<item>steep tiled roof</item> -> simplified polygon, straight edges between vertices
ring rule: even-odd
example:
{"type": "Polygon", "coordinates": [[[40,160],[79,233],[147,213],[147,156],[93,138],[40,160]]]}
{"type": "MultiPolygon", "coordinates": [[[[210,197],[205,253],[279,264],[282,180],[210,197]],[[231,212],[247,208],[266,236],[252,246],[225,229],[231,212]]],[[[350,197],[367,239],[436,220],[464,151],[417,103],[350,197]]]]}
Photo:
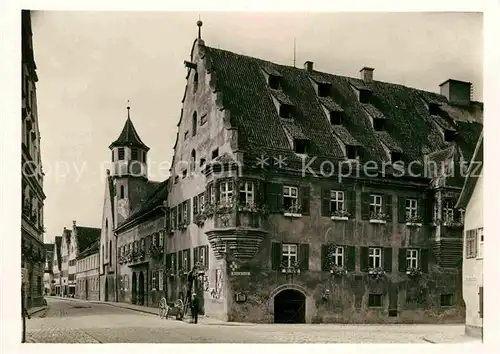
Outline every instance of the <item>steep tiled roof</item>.
{"type": "Polygon", "coordinates": [[[458,208],[466,208],[469,202],[472,195],[478,179],[478,176],[482,173],[483,163],[483,152],[484,148],[483,143],[483,133],[481,133],[480,137],[477,143],[475,151],[470,165],[467,174],[466,179],[456,206],[458,208]]]}
{"type": "Polygon", "coordinates": [[[138,147],[144,149],[148,152],[149,148],[142,141],[139,136],[129,116],[128,117],[121,133],[117,140],[116,140],[108,147],[111,148],[118,146],[123,146],[138,147]]]}
{"type": "Polygon", "coordinates": [[[430,116],[426,103],[439,101],[442,112],[441,118],[454,126],[459,135],[455,142],[468,159],[472,156],[473,148],[481,130],[482,112],[482,105],[474,102],[468,107],[453,105],[442,95],[396,84],[377,81],[365,82],[360,79],[346,77],[315,71],[309,72],[304,69],[281,65],[215,48],[206,47],[206,57],[216,78],[216,90],[221,93],[223,106],[231,111],[231,124],[238,129],[238,146],[244,153],[244,161],[253,161],[262,154],[280,154],[288,158],[289,166],[300,165],[301,159],[295,155],[287,138],[287,125],[282,123],[272,98],[282,102],[290,101],[293,105],[293,122],[310,142],[308,153],[313,156],[318,156],[317,163],[323,158],[331,159],[346,159],[335,134],[344,142],[355,141],[361,145],[359,153],[361,161],[386,161],[387,157],[382,144],[403,153],[406,160],[422,161],[424,154],[438,151],[450,146],[444,140],[440,127],[430,116]],[[342,109],[342,128],[332,128],[323,108],[331,109],[332,105],[324,104],[323,99],[318,99],[313,82],[331,83],[331,97],[326,100],[342,109]],[[280,84],[282,95],[269,88],[262,70],[276,71],[281,75],[280,84]],[[375,133],[368,115],[377,118],[386,118],[385,133],[375,133]],[[360,103],[355,89],[367,89],[372,92],[369,105],[360,103]]]}
{"type": "Polygon", "coordinates": [[[152,185],[151,193],[142,200],[139,204],[132,212],[130,216],[121,224],[124,225],[142,216],[156,207],[162,205],[167,198],[168,194],[167,189],[168,179],[162,182],[154,182],[152,185]]]}
{"type": "Polygon", "coordinates": [[[78,257],[80,259],[84,258],[92,254],[100,252],[99,251],[99,244],[100,240],[99,239],[95,241],[89,246],[80,253],[78,257]]]}
{"type": "Polygon", "coordinates": [[[80,252],[84,250],[95,241],[100,239],[101,229],[99,228],[76,226],[77,235],[76,244],[77,242],[78,251],[80,252]]]}

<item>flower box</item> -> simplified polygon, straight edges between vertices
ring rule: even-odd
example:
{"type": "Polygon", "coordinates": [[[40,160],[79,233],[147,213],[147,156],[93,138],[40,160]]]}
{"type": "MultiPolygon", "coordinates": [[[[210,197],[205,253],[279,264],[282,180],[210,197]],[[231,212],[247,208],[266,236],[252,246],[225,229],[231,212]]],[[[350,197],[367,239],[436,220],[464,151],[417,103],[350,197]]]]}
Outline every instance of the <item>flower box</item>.
{"type": "Polygon", "coordinates": [[[376,219],[370,219],[369,221],[370,223],[379,224],[385,224],[387,223],[386,220],[376,219]]]}
{"type": "Polygon", "coordinates": [[[406,270],[406,274],[411,277],[416,277],[422,275],[422,273],[421,269],[417,268],[409,268],[406,270]]]}
{"type": "Polygon", "coordinates": [[[370,223],[374,223],[385,224],[387,221],[389,217],[389,215],[384,213],[378,213],[372,212],[370,215],[369,221],[370,223]]]}
{"type": "Polygon", "coordinates": [[[377,279],[382,277],[385,275],[385,271],[383,268],[379,267],[375,268],[371,268],[368,270],[368,274],[372,275],[373,277],[377,279]]]}
{"type": "Polygon", "coordinates": [[[300,213],[284,212],[284,214],[283,215],[287,217],[293,217],[297,218],[302,217],[302,214],[300,213]]]}
{"type": "Polygon", "coordinates": [[[422,225],[422,223],[412,222],[406,222],[406,226],[421,227],[422,225]]]}
{"type": "Polygon", "coordinates": [[[346,216],[331,216],[331,220],[342,221],[347,221],[349,218],[346,216]]]}
{"type": "Polygon", "coordinates": [[[290,264],[289,265],[287,261],[283,261],[280,266],[281,270],[282,273],[287,274],[300,274],[300,266],[299,262],[293,262],[290,264]]]}

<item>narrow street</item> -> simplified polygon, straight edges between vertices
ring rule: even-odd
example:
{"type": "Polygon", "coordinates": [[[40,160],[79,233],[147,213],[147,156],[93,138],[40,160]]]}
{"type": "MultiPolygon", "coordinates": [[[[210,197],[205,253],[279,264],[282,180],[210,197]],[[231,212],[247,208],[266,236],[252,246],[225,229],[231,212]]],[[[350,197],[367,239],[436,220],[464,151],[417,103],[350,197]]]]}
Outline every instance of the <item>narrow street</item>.
{"type": "Polygon", "coordinates": [[[157,315],[138,312],[108,304],[69,299],[48,297],[48,308],[35,314],[27,322],[27,342],[44,343],[433,343],[473,342],[462,336],[463,325],[344,325],[326,324],[316,325],[294,324],[290,325],[280,324],[254,324],[228,323],[202,317],[197,325],[190,324],[188,320],[182,321],[160,319],[157,315]]]}

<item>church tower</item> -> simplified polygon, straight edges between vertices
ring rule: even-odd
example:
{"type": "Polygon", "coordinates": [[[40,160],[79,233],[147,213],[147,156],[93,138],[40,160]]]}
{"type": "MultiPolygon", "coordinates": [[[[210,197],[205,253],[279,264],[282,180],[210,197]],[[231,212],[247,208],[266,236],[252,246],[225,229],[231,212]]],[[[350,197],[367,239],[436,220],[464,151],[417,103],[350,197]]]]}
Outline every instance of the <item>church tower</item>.
{"type": "Polygon", "coordinates": [[[137,201],[134,200],[138,185],[141,185],[148,181],[147,170],[147,154],[150,148],[143,143],[134,127],[130,117],[130,108],[128,105],[127,110],[127,119],[120,135],[109,147],[112,152],[112,166],[111,175],[113,182],[114,191],[115,219],[115,227],[127,218],[137,201]]]}

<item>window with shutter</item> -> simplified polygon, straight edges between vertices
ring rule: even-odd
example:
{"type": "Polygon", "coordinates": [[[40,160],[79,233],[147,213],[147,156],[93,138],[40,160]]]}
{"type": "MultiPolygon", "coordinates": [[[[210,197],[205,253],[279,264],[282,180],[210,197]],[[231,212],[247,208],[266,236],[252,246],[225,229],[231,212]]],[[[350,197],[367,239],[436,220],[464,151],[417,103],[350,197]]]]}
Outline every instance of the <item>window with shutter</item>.
{"type": "Polygon", "coordinates": [[[275,183],[268,183],[266,187],[266,204],[268,205],[270,213],[271,212],[280,212],[280,211],[282,207],[282,191],[283,187],[281,184],[275,183]]]}
{"type": "Polygon", "coordinates": [[[182,251],[178,251],[177,254],[177,268],[179,272],[183,267],[183,256],[182,251]]]}
{"type": "Polygon", "coordinates": [[[299,244],[299,263],[300,269],[304,270],[308,270],[309,268],[309,244],[299,244]]]}
{"type": "Polygon", "coordinates": [[[406,252],[406,268],[407,270],[412,268],[416,269],[419,268],[419,250],[417,249],[407,249],[406,252]]]}
{"type": "Polygon", "coordinates": [[[300,189],[301,206],[302,206],[301,210],[302,214],[307,215],[310,213],[310,187],[308,186],[302,186],[300,189]]]}
{"type": "Polygon", "coordinates": [[[428,273],[429,252],[429,250],[427,249],[421,249],[420,252],[420,257],[421,271],[424,273],[428,273]]]}
{"type": "Polygon", "coordinates": [[[407,268],[407,267],[406,248],[399,248],[398,253],[398,271],[401,272],[406,272],[407,268]]]}
{"type": "Polygon", "coordinates": [[[298,189],[297,187],[289,186],[284,186],[283,189],[283,207],[286,213],[287,212],[294,213],[298,213],[300,212],[298,199],[298,189]]]}
{"type": "Polygon", "coordinates": [[[368,263],[368,247],[361,247],[360,250],[360,268],[362,272],[364,272],[368,271],[369,264],[368,263]]]}
{"type": "Polygon", "coordinates": [[[279,269],[281,262],[282,247],[281,243],[277,242],[272,242],[271,247],[271,261],[272,269],[275,270],[279,269]]]}
{"type": "Polygon", "coordinates": [[[346,266],[346,270],[349,271],[355,271],[356,264],[355,247],[356,246],[347,246],[346,249],[346,260],[345,258],[346,266]]]}
{"type": "Polygon", "coordinates": [[[392,248],[384,248],[383,259],[384,267],[384,271],[389,273],[392,272],[392,248]]]}
{"type": "Polygon", "coordinates": [[[382,250],[383,249],[379,248],[370,247],[369,249],[368,247],[368,265],[369,269],[378,268],[382,267],[382,250]]]}

